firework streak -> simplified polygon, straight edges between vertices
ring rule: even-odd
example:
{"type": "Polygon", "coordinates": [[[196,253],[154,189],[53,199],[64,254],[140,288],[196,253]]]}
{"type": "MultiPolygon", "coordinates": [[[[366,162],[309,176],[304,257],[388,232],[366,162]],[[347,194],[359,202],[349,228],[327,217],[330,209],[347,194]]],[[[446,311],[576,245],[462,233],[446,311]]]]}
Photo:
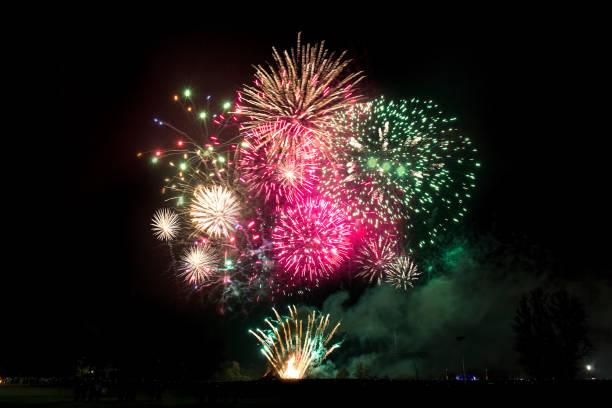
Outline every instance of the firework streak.
{"type": "Polygon", "coordinates": [[[269,329],[250,331],[257,339],[261,345],[261,350],[278,376],[283,379],[300,379],[305,377],[311,369],[318,366],[336,349],[340,347],[340,343],[329,344],[341,323],[337,323],[329,332],[329,315],[322,315],[315,311],[309,313],[305,325],[303,319],[299,318],[296,306],[289,306],[289,317],[283,317],[273,308],[276,319],[264,319],[269,329]]]}

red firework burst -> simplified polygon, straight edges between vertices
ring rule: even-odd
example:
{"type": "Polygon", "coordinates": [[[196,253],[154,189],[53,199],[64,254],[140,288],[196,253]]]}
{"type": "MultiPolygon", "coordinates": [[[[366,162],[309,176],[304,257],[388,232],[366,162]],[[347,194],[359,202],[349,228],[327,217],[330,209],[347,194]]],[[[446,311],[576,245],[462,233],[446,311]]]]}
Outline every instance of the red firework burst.
{"type": "Polygon", "coordinates": [[[272,126],[264,126],[249,132],[247,136],[241,145],[239,166],[241,171],[241,180],[252,194],[264,197],[267,202],[274,202],[278,205],[284,202],[294,203],[306,197],[313,189],[318,179],[318,162],[315,149],[309,143],[308,130],[302,127],[290,127],[285,132],[272,126]],[[281,155],[272,145],[272,140],[266,140],[262,137],[272,131],[284,133],[277,138],[301,140],[301,144],[294,145],[291,150],[281,155]]]}
{"type": "Polygon", "coordinates": [[[311,282],[330,275],[335,271],[346,258],[351,247],[350,239],[351,227],[344,213],[325,200],[309,198],[292,207],[286,208],[280,215],[273,233],[273,241],[277,259],[285,272],[292,274],[292,278],[302,278],[311,282]]]}

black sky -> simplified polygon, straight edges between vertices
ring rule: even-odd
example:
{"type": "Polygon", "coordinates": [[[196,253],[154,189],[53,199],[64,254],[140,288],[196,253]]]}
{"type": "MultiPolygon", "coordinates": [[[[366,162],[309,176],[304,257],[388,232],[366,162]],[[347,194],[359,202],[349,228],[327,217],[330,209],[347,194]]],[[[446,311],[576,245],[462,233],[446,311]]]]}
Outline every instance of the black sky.
{"type": "Polygon", "coordinates": [[[578,34],[571,27],[540,19],[476,22],[410,17],[404,21],[372,24],[365,18],[332,30],[332,24],[294,24],[274,31],[269,24],[210,24],[210,19],[161,22],[141,18],[133,21],[106,19],[90,24],[88,19],[52,29],[35,58],[53,90],[35,103],[56,115],[32,126],[27,141],[35,150],[35,163],[20,171],[20,216],[8,222],[16,228],[15,243],[5,255],[8,278],[1,339],[13,351],[0,362],[0,369],[40,372],[69,369],[78,355],[132,354],[144,361],[161,356],[177,361],[193,353],[193,364],[208,373],[223,359],[248,359],[254,345],[245,342],[245,326],[256,320],[255,316],[218,317],[213,307],[185,297],[165,274],[164,252],[151,237],[147,223],[162,199],[157,194],[161,175],[136,158],[136,151],[151,149],[165,142],[151,120],[172,111],[170,96],[186,86],[224,100],[253,74],[251,65],[271,60],[271,46],[282,48],[293,45],[297,31],[303,31],[306,41],[326,40],[329,48],[349,51],[355,65],[366,72],[365,92],[371,96],[382,94],[394,97],[430,97],[458,116],[463,129],[479,145],[482,168],[475,197],[465,228],[478,234],[492,232],[503,237],[520,237],[547,251],[571,273],[609,277],[609,220],[607,132],[599,120],[607,111],[598,96],[603,89],[602,40],[595,26],[578,34]],[[212,348],[220,351],[212,356],[202,356],[212,348]]]}

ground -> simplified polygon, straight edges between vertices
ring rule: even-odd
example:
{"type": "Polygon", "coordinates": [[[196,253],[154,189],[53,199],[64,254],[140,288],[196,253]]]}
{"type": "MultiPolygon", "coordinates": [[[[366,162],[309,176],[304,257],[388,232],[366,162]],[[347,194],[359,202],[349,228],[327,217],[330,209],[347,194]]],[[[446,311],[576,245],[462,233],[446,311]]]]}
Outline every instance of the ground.
{"type": "Polygon", "coordinates": [[[612,381],[584,381],[566,384],[497,383],[470,383],[466,384],[450,382],[370,380],[311,380],[293,383],[283,383],[275,381],[258,381],[235,383],[208,383],[164,390],[161,401],[156,401],[143,389],[136,390],[129,401],[118,401],[116,396],[103,396],[96,401],[74,401],[74,390],[69,387],[49,387],[18,385],[0,385],[0,406],[73,407],[150,407],[233,406],[237,407],[278,406],[325,406],[330,403],[340,407],[346,404],[366,405],[376,405],[383,402],[412,401],[421,405],[423,401],[452,403],[469,400],[470,404],[489,404],[492,400],[520,404],[540,401],[548,406],[554,402],[567,403],[569,398],[579,397],[583,401],[604,401],[612,390],[612,381]]]}

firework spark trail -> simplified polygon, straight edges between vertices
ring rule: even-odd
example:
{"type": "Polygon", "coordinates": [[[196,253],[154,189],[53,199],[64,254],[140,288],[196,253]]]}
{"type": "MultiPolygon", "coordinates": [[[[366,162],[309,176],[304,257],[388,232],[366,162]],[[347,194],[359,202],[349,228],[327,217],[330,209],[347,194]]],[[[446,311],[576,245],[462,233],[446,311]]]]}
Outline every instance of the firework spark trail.
{"type": "Polygon", "coordinates": [[[272,237],[277,258],[286,272],[291,273],[294,278],[302,278],[312,282],[332,274],[347,257],[350,247],[350,240],[351,226],[344,214],[331,203],[325,200],[309,198],[295,206],[287,208],[279,215],[272,237]]]}
{"type": "Polygon", "coordinates": [[[206,233],[212,237],[226,237],[234,230],[240,216],[241,206],[237,196],[230,190],[223,186],[209,186],[196,189],[190,208],[190,215],[194,224],[198,230],[206,233]]]}
{"type": "Polygon", "coordinates": [[[416,265],[407,255],[400,255],[397,259],[389,268],[386,275],[385,281],[398,289],[408,290],[408,288],[414,287],[414,282],[418,279],[421,274],[417,269],[416,265]]]}
{"type": "Polygon", "coordinates": [[[217,184],[232,188],[236,179],[234,162],[238,143],[241,138],[238,128],[237,118],[229,112],[232,105],[228,100],[222,104],[222,111],[213,114],[210,95],[204,99],[205,108],[200,107],[201,99],[190,89],[185,89],[182,96],[175,94],[172,98],[190,120],[188,130],[182,129],[164,120],[154,117],[154,123],[160,127],[169,129],[176,139],[173,148],[155,149],[151,158],[151,163],[155,165],[166,164],[177,173],[165,178],[165,184],[162,190],[162,194],[170,193],[166,200],[179,207],[184,205],[188,197],[192,196],[200,185],[217,184]]]}
{"type": "Polygon", "coordinates": [[[219,305],[219,310],[228,310],[256,301],[268,299],[271,295],[271,287],[267,284],[272,273],[270,254],[271,248],[269,233],[258,209],[243,206],[245,195],[238,179],[237,162],[236,157],[240,143],[234,136],[239,135],[237,123],[234,117],[227,114],[231,106],[229,102],[223,104],[224,112],[212,113],[208,96],[206,111],[200,109],[196,103],[199,98],[188,88],[182,97],[176,94],[173,98],[192,122],[182,125],[189,127],[190,132],[155,117],[154,122],[157,126],[171,130],[173,142],[170,148],[158,148],[150,152],[150,163],[157,167],[162,166],[172,172],[164,180],[162,192],[173,206],[180,221],[180,228],[172,241],[166,241],[172,261],[170,267],[189,289],[197,291],[219,305]],[[200,256],[196,253],[185,263],[185,253],[191,251],[192,245],[199,246],[209,243],[219,257],[218,264],[213,268],[198,268],[200,256]],[[221,203],[215,199],[202,201],[204,192],[211,189],[216,193],[228,190],[236,201],[223,199],[229,211],[212,211],[221,203]],[[200,206],[205,208],[204,216],[194,221],[192,214],[200,216],[200,206]],[[199,291],[205,287],[207,291],[199,291]]]}
{"type": "MultiPolygon", "coordinates": [[[[416,99],[393,102],[380,97],[363,104],[357,88],[364,75],[348,70],[350,61],[342,54],[329,53],[324,44],[302,44],[299,34],[296,48],[280,52],[273,48],[273,63],[255,67],[255,82],[238,92],[236,103],[225,101],[213,113],[210,100],[189,89],[172,97],[192,121],[178,127],[155,117],[154,123],[171,131],[176,143],[170,149],[156,149],[150,157],[152,165],[167,165],[173,173],[164,179],[162,191],[177,212],[159,210],[152,220],[153,234],[170,247],[173,267],[193,287],[207,286],[209,295],[224,304],[245,299],[303,294],[318,286],[321,280],[358,267],[356,276],[372,283],[386,282],[406,290],[419,275],[413,262],[402,253],[413,254],[466,215],[466,203],[475,185],[475,150],[470,140],[455,129],[455,118],[445,115],[435,103],[416,99]],[[220,259],[213,269],[193,247],[207,244],[220,259]],[[353,244],[362,246],[354,263],[347,261],[353,244]],[[173,247],[189,253],[175,261],[173,247]]],[[[295,332],[303,330],[301,324],[287,328],[295,332]]]]}
{"type": "Polygon", "coordinates": [[[388,238],[383,236],[378,236],[378,238],[369,238],[361,248],[355,262],[360,266],[360,270],[356,276],[366,279],[370,283],[376,282],[377,284],[381,283],[396,260],[397,256],[396,248],[397,244],[393,242],[388,238]]]}
{"type": "Polygon", "coordinates": [[[185,282],[197,288],[210,284],[216,273],[220,263],[220,257],[212,246],[207,244],[203,245],[195,245],[186,250],[181,259],[180,272],[179,277],[183,278],[185,282]]]}
{"type": "Polygon", "coordinates": [[[317,150],[304,143],[284,155],[271,154],[269,145],[260,142],[259,133],[254,132],[251,136],[246,138],[241,144],[239,166],[241,174],[240,179],[254,196],[263,196],[266,202],[278,205],[285,203],[294,203],[303,199],[313,191],[318,179],[318,161],[316,155],[317,150]]]}
{"type": "MultiPolygon", "coordinates": [[[[245,86],[240,94],[236,112],[247,117],[243,125],[245,129],[255,128],[268,123],[276,123],[279,119],[286,121],[287,126],[298,124],[312,130],[318,147],[322,150],[329,144],[327,139],[329,122],[335,113],[346,109],[361,97],[353,94],[355,86],[363,79],[362,72],[351,73],[345,72],[350,60],[345,59],[345,51],[338,56],[325,49],[324,42],[313,45],[301,45],[301,35],[299,34],[296,48],[281,54],[273,47],[273,56],[276,66],[256,66],[255,81],[254,86],[245,86]]],[[[275,134],[271,131],[266,137],[274,140],[275,134]]]]}
{"type": "Polygon", "coordinates": [[[336,349],[340,347],[340,343],[329,344],[341,323],[337,323],[328,333],[329,321],[329,315],[322,315],[314,311],[308,314],[306,328],[304,332],[303,320],[299,318],[296,306],[289,306],[289,317],[281,317],[274,307],[273,310],[276,320],[265,318],[265,322],[270,329],[258,329],[249,331],[261,343],[261,350],[277,375],[283,379],[302,379],[314,368],[318,366],[336,349]]]}
{"type": "Polygon", "coordinates": [[[269,159],[281,160],[287,156],[291,158],[299,157],[301,152],[320,152],[322,148],[312,130],[300,124],[279,119],[273,122],[268,122],[243,132],[244,137],[243,142],[250,144],[251,150],[265,150],[266,154],[269,159]]]}
{"type": "Polygon", "coordinates": [[[322,166],[322,181],[319,188],[324,195],[338,204],[345,202],[353,216],[371,222],[405,222],[406,232],[414,232],[419,247],[433,242],[438,234],[445,230],[450,222],[458,222],[466,213],[465,203],[475,185],[474,171],[479,165],[474,158],[475,151],[469,138],[465,137],[454,128],[455,118],[446,116],[435,103],[418,99],[393,101],[380,97],[370,102],[356,105],[346,113],[337,116],[334,128],[338,135],[335,139],[334,151],[343,158],[337,166],[322,166]]]}
{"type": "Polygon", "coordinates": [[[152,229],[155,237],[162,241],[171,241],[178,235],[180,224],[178,215],[174,211],[164,208],[156,211],[152,219],[152,229]]]}

